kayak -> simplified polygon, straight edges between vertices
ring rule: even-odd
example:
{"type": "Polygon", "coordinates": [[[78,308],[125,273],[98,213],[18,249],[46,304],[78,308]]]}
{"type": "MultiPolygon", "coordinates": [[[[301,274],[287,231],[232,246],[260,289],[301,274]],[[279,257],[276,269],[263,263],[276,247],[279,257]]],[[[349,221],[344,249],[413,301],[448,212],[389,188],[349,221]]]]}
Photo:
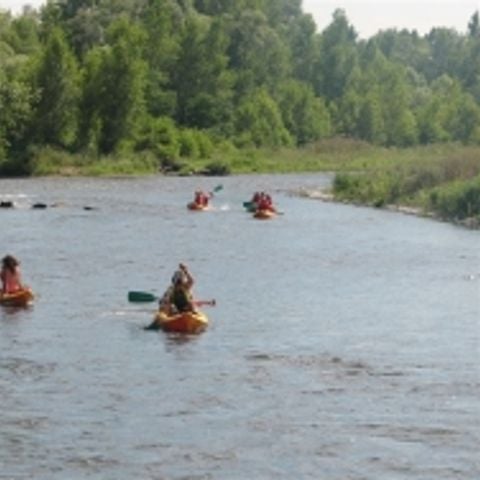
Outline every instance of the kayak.
{"type": "Polygon", "coordinates": [[[209,205],[205,205],[194,202],[191,202],[187,204],[187,208],[190,210],[197,211],[202,211],[207,209],[209,205]]]}
{"type": "Polygon", "coordinates": [[[253,213],[254,218],[261,219],[270,219],[276,216],[276,214],[274,211],[265,209],[259,209],[261,210],[256,210],[254,214],[253,213]]]}
{"type": "Polygon", "coordinates": [[[199,333],[205,330],[208,324],[208,317],[203,313],[198,311],[194,312],[186,312],[170,315],[162,311],[156,312],[156,314],[152,323],[146,329],[161,329],[167,332],[174,332],[192,334],[199,333]]]}
{"type": "Polygon", "coordinates": [[[32,291],[28,287],[18,291],[14,293],[0,293],[0,305],[9,306],[22,307],[26,306],[33,301],[34,296],[32,291]]]}

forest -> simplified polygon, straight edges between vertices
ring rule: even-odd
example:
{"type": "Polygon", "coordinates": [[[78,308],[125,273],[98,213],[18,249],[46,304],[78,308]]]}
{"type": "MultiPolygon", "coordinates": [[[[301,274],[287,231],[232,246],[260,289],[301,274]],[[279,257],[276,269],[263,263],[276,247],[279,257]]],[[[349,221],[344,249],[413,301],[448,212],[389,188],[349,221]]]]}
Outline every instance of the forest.
{"type": "MultiPolygon", "coordinates": [[[[311,15],[303,13],[301,0],[51,0],[39,10],[25,7],[19,16],[0,9],[0,176],[67,173],[70,167],[91,164],[100,171],[103,165],[126,165],[134,171],[180,172],[197,161],[204,165],[203,173],[220,174],[230,172],[228,161],[243,152],[304,148],[334,139],[346,139],[386,149],[428,148],[433,145],[460,145],[471,149],[480,145],[480,24],[478,10],[465,20],[465,33],[438,26],[422,37],[415,31],[387,29],[366,40],[359,39],[344,10],[336,10],[328,27],[319,32],[311,15]]],[[[344,179],[336,186],[341,189],[353,183],[344,179]]]]}

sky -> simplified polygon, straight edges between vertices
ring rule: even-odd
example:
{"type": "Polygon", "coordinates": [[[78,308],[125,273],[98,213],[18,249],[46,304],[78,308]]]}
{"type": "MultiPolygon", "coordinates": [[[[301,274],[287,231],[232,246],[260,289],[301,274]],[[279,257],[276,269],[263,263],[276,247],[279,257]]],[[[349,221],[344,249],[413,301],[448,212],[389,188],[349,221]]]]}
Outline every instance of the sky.
{"type": "MultiPolygon", "coordinates": [[[[350,24],[354,27],[360,38],[369,38],[380,30],[391,28],[415,30],[421,35],[428,33],[433,27],[445,27],[454,28],[461,33],[466,33],[469,20],[475,11],[480,11],[480,0],[303,0],[303,12],[312,14],[320,32],[331,23],[333,11],[341,7],[345,12],[350,24]]],[[[0,0],[0,9],[10,10],[14,13],[19,13],[25,3],[37,8],[46,0],[0,0]]]]}
{"type": "Polygon", "coordinates": [[[380,30],[385,30],[389,28],[416,30],[421,35],[427,34],[434,27],[444,27],[453,28],[462,33],[466,33],[468,24],[475,11],[480,11],[480,0],[303,0],[303,11],[313,15],[317,27],[321,31],[331,23],[333,12],[339,8],[344,10],[350,24],[354,27],[360,38],[368,38],[374,35],[380,30]]]}

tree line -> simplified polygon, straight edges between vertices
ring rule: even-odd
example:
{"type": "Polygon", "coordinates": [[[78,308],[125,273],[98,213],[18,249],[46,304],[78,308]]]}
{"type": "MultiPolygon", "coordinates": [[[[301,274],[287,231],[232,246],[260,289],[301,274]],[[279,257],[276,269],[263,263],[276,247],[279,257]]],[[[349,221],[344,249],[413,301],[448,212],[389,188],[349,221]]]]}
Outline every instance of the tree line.
{"type": "Polygon", "coordinates": [[[111,154],[149,152],[163,169],[174,169],[181,157],[208,158],[215,150],[265,147],[302,146],[318,140],[336,136],[355,137],[378,145],[402,147],[441,142],[480,144],[480,25],[478,11],[466,20],[466,34],[447,28],[434,28],[423,37],[415,31],[388,29],[366,40],[359,39],[344,10],[336,10],[329,25],[319,33],[312,16],[302,11],[301,0],[51,0],[39,10],[26,7],[19,16],[0,10],[0,174],[28,174],[36,154],[46,147],[70,154],[81,154],[100,158],[111,154]]]}

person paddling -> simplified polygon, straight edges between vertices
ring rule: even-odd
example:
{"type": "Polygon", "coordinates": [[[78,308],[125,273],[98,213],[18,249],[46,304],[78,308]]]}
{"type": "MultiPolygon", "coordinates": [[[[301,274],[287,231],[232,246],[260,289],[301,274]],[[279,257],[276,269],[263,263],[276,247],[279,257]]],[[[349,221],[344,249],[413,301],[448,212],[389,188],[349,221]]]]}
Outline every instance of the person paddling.
{"type": "Polygon", "coordinates": [[[0,272],[0,277],[2,285],[2,294],[8,294],[15,293],[19,291],[24,289],[24,286],[22,285],[19,265],[19,261],[15,257],[11,255],[6,255],[2,260],[2,266],[0,272]]]}
{"type": "Polygon", "coordinates": [[[276,210],[274,206],[273,207],[273,202],[271,196],[268,194],[262,192],[262,194],[258,202],[257,203],[257,210],[265,210],[275,212],[276,210]]]}
{"type": "Polygon", "coordinates": [[[194,280],[189,270],[184,264],[180,263],[179,268],[174,274],[172,278],[171,284],[165,292],[159,303],[159,309],[170,315],[182,312],[191,312],[195,311],[192,290],[194,280]]]}
{"type": "Polygon", "coordinates": [[[198,205],[203,207],[207,207],[209,203],[210,195],[207,194],[201,190],[197,190],[195,193],[194,198],[194,203],[198,205]]]}

